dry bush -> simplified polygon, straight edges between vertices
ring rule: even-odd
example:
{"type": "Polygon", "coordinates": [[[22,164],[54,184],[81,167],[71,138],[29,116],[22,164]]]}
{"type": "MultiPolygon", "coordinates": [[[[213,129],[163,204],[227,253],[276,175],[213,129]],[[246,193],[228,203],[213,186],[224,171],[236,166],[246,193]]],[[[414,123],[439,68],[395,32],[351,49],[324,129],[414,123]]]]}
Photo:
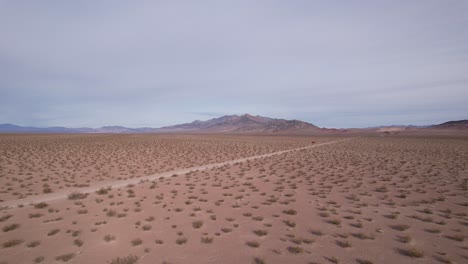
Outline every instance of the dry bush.
{"type": "Polygon", "coordinates": [[[131,242],[132,247],[133,246],[137,246],[142,244],[143,242],[143,240],[139,238],[135,238],[137,239],[133,239],[131,242]]]}
{"type": "Polygon", "coordinates": [[[256,241],[247,241],[245,244],[250,247],[257,248],[260,246],[260,243],[256,241]]]}
{"type": "Polygon", "coordinates": [[[8,232],[16,229],[20,227],[20,225],[18,224],[9,224],[11,225],[7,225],[2,228],[3,233],[4,232],[8,232]]]}
{"type": "Polygon", "coordinates": [[[420,258],[424,256],[424,252],[420,250],[413,247],[409,247],[411,248],[401,249],[397,249],[397,250],[400,254],[414,258],[420,258]]]}
{"type": "Polygon", "coordinates": [[[209,244],[213,243],[214,238],[212,237],[201,237],[201,242],[205,244],[209,244]]]}
{"type": "Polygon", "coordinates": [[[192,227],[196,229],[198,229],[202,227],[203,225],[203,221],[200,220],[192,222],[192,227]]]}
{"type": "Polygon", "coordinates": [[[13,239],[9,240],[3,243],[2,246],[3,248],[7,248],[16,246],[24,242],[23,240],[17,239],[13,239]]]}
{"type": "Polygon", "coordinates": [[[138,257],[133,255],[128,255],[130,256],[122,257],[118,257],[109,262],[111,263],[109,264],[134,264],[138,262],[138,257]]]}
{"type": "Polygon", "coordinates": [[[48,204],[44,202],[41,202],[36,204],[35,203],[34,208],[39,209],[40,209],[44,208],[48,206],[48,204]]]}
{"type": "Polygon", "coordinates": [[[74,192],[73,192],[68,195],[68,199],[71,200],[78,200],[83,199],[87,197],[87,194],[81,193],[76,191],[74,192]]]}
{"type": "Polygon", "coordinates": [[[188,239],[184,237],[180,237],[176,239],[176,244],[180,245],[185,244],[186,244],[188,240],[186,240],[188,239]]]}

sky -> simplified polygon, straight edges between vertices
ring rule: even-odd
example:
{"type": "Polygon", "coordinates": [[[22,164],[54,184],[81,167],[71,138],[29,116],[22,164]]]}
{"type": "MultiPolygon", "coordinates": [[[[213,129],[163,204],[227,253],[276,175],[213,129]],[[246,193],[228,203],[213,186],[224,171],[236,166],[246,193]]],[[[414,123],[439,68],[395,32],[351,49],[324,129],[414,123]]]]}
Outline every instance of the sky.
{"type": "Polygon", "coordinates": [[[157,127],[213,118],[225,115],[246,113],[270,117],[303,120],[321,127],[339,128],[390,125],[427,125],[468,118],[468,0],[365,1],[251,0],[221,1],[142,1],[94,0],[70,1],[0,0],[0,123],[36,126],[100,127],[106,125],[120,125],[130,127],[157,127]]]}

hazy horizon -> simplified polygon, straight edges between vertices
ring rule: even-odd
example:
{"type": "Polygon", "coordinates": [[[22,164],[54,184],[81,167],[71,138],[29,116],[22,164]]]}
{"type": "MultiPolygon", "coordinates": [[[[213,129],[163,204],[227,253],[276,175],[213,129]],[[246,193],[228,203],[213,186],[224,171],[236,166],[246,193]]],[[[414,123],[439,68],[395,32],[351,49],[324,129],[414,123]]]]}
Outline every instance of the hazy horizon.
{"type": "Polygon", "coordinates": [[[203,1],[199,2],[181,1],[162,2],[150,1],[84,1],[74,2],[52,1],[0,1],[0,123],[40,127],[58,126],[73,127],[97,127],[115,125],[130,127],[160,127],[229,115],[247,113],[275,118],[298,119],[321,127],[336,128],[367,127],[391,125],[429,125],[468,118],[468,16],[468,1],[348,1],[344,2],[326,1],[203,1]]]}

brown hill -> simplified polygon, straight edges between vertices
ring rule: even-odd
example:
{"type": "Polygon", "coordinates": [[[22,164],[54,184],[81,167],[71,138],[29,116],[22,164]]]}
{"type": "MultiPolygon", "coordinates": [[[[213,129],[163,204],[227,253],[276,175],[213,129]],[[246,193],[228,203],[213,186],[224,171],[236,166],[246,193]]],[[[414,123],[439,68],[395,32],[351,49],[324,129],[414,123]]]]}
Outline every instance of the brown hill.
{"type": "Polygon", "coordinates": [[[457,121],[450,121],[440,124],[432,126],[431,128],[444,129],[468,129],[468,120],[461,120],[457,121]]]}
{"type": "Polygon", "coordinates": [[[292,120],[278,119],[259,116],[255,116],[247,114],[242,115],[230,115],[212,119],[205,121],[200,121],[198,120],[188,123],[160,128],[160,131],[169,131],[173,132],[177,131],[198,132],[231,132],[235,133],[248,132],[290,132],[310,130],[320,130],[317,126],[309,123],[297,120],[292,120]]]}

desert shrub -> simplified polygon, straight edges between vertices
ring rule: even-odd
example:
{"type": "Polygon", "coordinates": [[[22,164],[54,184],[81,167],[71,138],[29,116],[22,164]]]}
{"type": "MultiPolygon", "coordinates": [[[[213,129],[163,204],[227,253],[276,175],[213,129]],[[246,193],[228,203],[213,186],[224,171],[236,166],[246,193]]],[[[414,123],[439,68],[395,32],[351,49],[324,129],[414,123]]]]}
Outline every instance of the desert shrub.
{"type": "Polygon", "coordinates": [[[79,239],[75,239],[73,243],[77,246],[80,247],[82,246],[84,242],[83,241],[79,239]]]}
{"type": "Polygon", "coordinates": [[[232,229],[230,228],[221,228],[221,231],[225,233],[228,233],[232,231],[232,229]]]}
{"type": "Polygon", "coordinates": [[[287,226],[291,227],[295,227],[296,225],[296,223],[290,220],[285,220],[283,221],[287,226]]]}
{"type": "Polygon", "coordinates": [[[301,247],[295,246],[290,246],[288,248],[287,246],[287,250],[291,253],[296,254],[302,253],[304,251],[301,247]]]}
{"type": "Polygon", "coordinates": [[[2,228],[3,233],[4,232],[8,232],[16,229],[20,227],[20,225],[18,224],[9,224],[11,225],[7,225],[2,228]]]}
{"type": "Polygon", "coordinates": [[[43,256],[38,256],[40,257],[36,257],[34,260],[35,263],[40,263],[45,260],[45,257],[43,256]]]}
{"type": "Polygon", "coordinates": [[[55,260],[60,261],[67,262],[72,259],[75,255],[74,253],[70,253],[66,254],[60,255],[55,258],[55,260]]]}
{"type": "Polygon", "coordinates": [[[258,236],[264,236],[268,234],[269,233],[265,230],[255,230],[252,232],[258,236]]]}
{"type": "Polygon", "coordinates": [[[119,257],[115,259],[114,259],[109,263],[112,264],[134,264],[138,262],[138,257],[133,255],[130,255],[126,257],[119,257]]]}
{"type": "Polygon", "coordinates": [[[3,222],[7,220],[13,216],[14,215],[8,214],[4,215],[0,217],[0,222],[3,222]]]}
{"type": "Polygon", "coordinates": [[[297,211],[293,209],[289,209],[287,210],[283,210],[284,215],[285,214],[292,215],[296,215],[297,213],[297,211]]]}
{"type": "Polygon", "coordinates": [[[373,240],[376,238],[372,235],[367,235],[363,233],[352,233],[351,235],[356,238],[362,239],[366,239],[373,240]]]}
{"type": "Polygon", "coordinates": [[[332,224],[338,226],[341,224],[341,220],[337,219],[330,219],[326,221],[327,223],[332,224]]]}
{"type": "Polygon", "coordinates": [[[356,259],[357,263],[362,264],[373,264],[373,262],[368,260],[362,259],[356,259]]]}
{"type": "Polygon", "coordinates": [[[207,244],[211,244],[213,242],[214,238],[212,237],[202,237],[201,240],[202,243],[207,244]]]}
{"type": "Polygon", "coordinates": [[[23,240],[16,239],[12,239],[7,241],[2,244],[3,248],[7,248],[16,246],[24,242],[23,240]]]}
{"type": "Polygon", "coordinates": [[[399,224],[397,225],[391,225],[390,227],[395,230],[402,231],[404,231],[410,228],[410,226],[405,224],[399,224]]]}
{"type": "Polygon", "coordinates": [[[192,224],[193,228],[198,229],[202,227],[203,225],[203,221],[199,220],[200,221],[194,221],[192,224]]]}
{"type": "Polygon", "coordinates": [[[250,247],[257,248],[261,245],[256,241],[247,241],[245,244],[250,247]]]}
{"type": "Polygon", "coordinates": [[[397,239],[396,240],[402,243],[409,243],[412,239],[411,237],[406,235],[407,236],[397,236],[397,239]]]}
{"type": "Polygon", "coordinates": [[[323,257],[326,259],[330,262],[332,263],[336,263],[335,264],[339,263],[339,261],[336,257],[332,256],[333,257],[323,257]]]}
{"type": "Polygon", "coordinates": [[[68,195],[68,199],[71,200],[76,200],[83,199],[87,197],[87,194],[82,193],[78,192],[74,191],[76,192],[73,192],[68,195]]]}
{"type": "Polygon", "coordinates": [[[109,242],[114,240],[117,238],[113,235],[108,234],[104,236],[103,239],[104,241],[109,242]]]}
{"type": "Polygon", "coordinates": [[[38,218],[43,216],[43,214],[39,213],[30,213],[29,216],[29,218],[38,218]]]}
{"type": "Polygon", "coordinates": [[[321,236],[324,235],[322,231],[318,230],[309,230],[310,233],[317,236],[321,236]]]}
{"type": "Polygon", "coordinates": [[[114,210],[111,210],[107,211],[106,215],[109,217],[113,217],[117,215],[117,212],[114,210]]]}
{"type": "Polygon", "coordinates": [[[336,244],[340,246],[341,247],[346,248],[351,247],[351,245],[348,241],[344,241],[336,240],[336,244]]]}
{"type": "Polygon", "coordinates": [[[464,240],[464,236],[462,235],[446,235],[445,237],[452,240],[460,242],[463,242],[464,240]]]}
{"type": "Polygon", "coordinates": [[[41,202],[36,204],[35,203],[34,208],[40,209],[44,208],[48,206],[48,204],[44,202],[41,202]]]}
{"type": "Polygon", "coordinates": [[[39,245],[40,245],[40,241],[36,240],[34,241],[32,241],[27,244],[27,247],[33,248],[39,245]]]}
{"type": "Polygon", "coordinates": [[[181,245],[187,243],[187,238],[183,237],[180,237],[176,239],[176,244],[181,245]]]}
{"type": "Polygon", "coordinates": [[[266,263],[263,259],[258,257],[254,257],[253,261],[251,262],[254,264],[264,264],[266,263]]]}
{"type": "Polygon", "coordinates": [[[47,235],[50,236],[52,236],[60,232],[60,229],[54,229],[50,231],[49,231],[47,235]]]}
{"type": "Polygon", "coordinates": [[[261,216],[254,216],[256,217],[252,217],[253,220],[258,221],[262,221],[264,218],[261,216]]]}
{"type": "Polygon", "coordinates": [[[131,241],[132,246],[137,246],[142,244],[143,243],[142,239],[138,238],[134,239],[131,241]]]}
{"type": "Polygon", "coordinates": [[[402,249],[398,249],[398,251],[400,254],[414,258],[420,258],[424,256],[424,252],[415,248],[411,247],[411,248],[402,249]]]}
{"type": "Polygon", "coordinates": [[[96,191],[96,194],[100,195],[104,195],[108,194],[108,193],[111,189],[111,187],[107,187],[105,188],[103,187],[96,191]]]}

